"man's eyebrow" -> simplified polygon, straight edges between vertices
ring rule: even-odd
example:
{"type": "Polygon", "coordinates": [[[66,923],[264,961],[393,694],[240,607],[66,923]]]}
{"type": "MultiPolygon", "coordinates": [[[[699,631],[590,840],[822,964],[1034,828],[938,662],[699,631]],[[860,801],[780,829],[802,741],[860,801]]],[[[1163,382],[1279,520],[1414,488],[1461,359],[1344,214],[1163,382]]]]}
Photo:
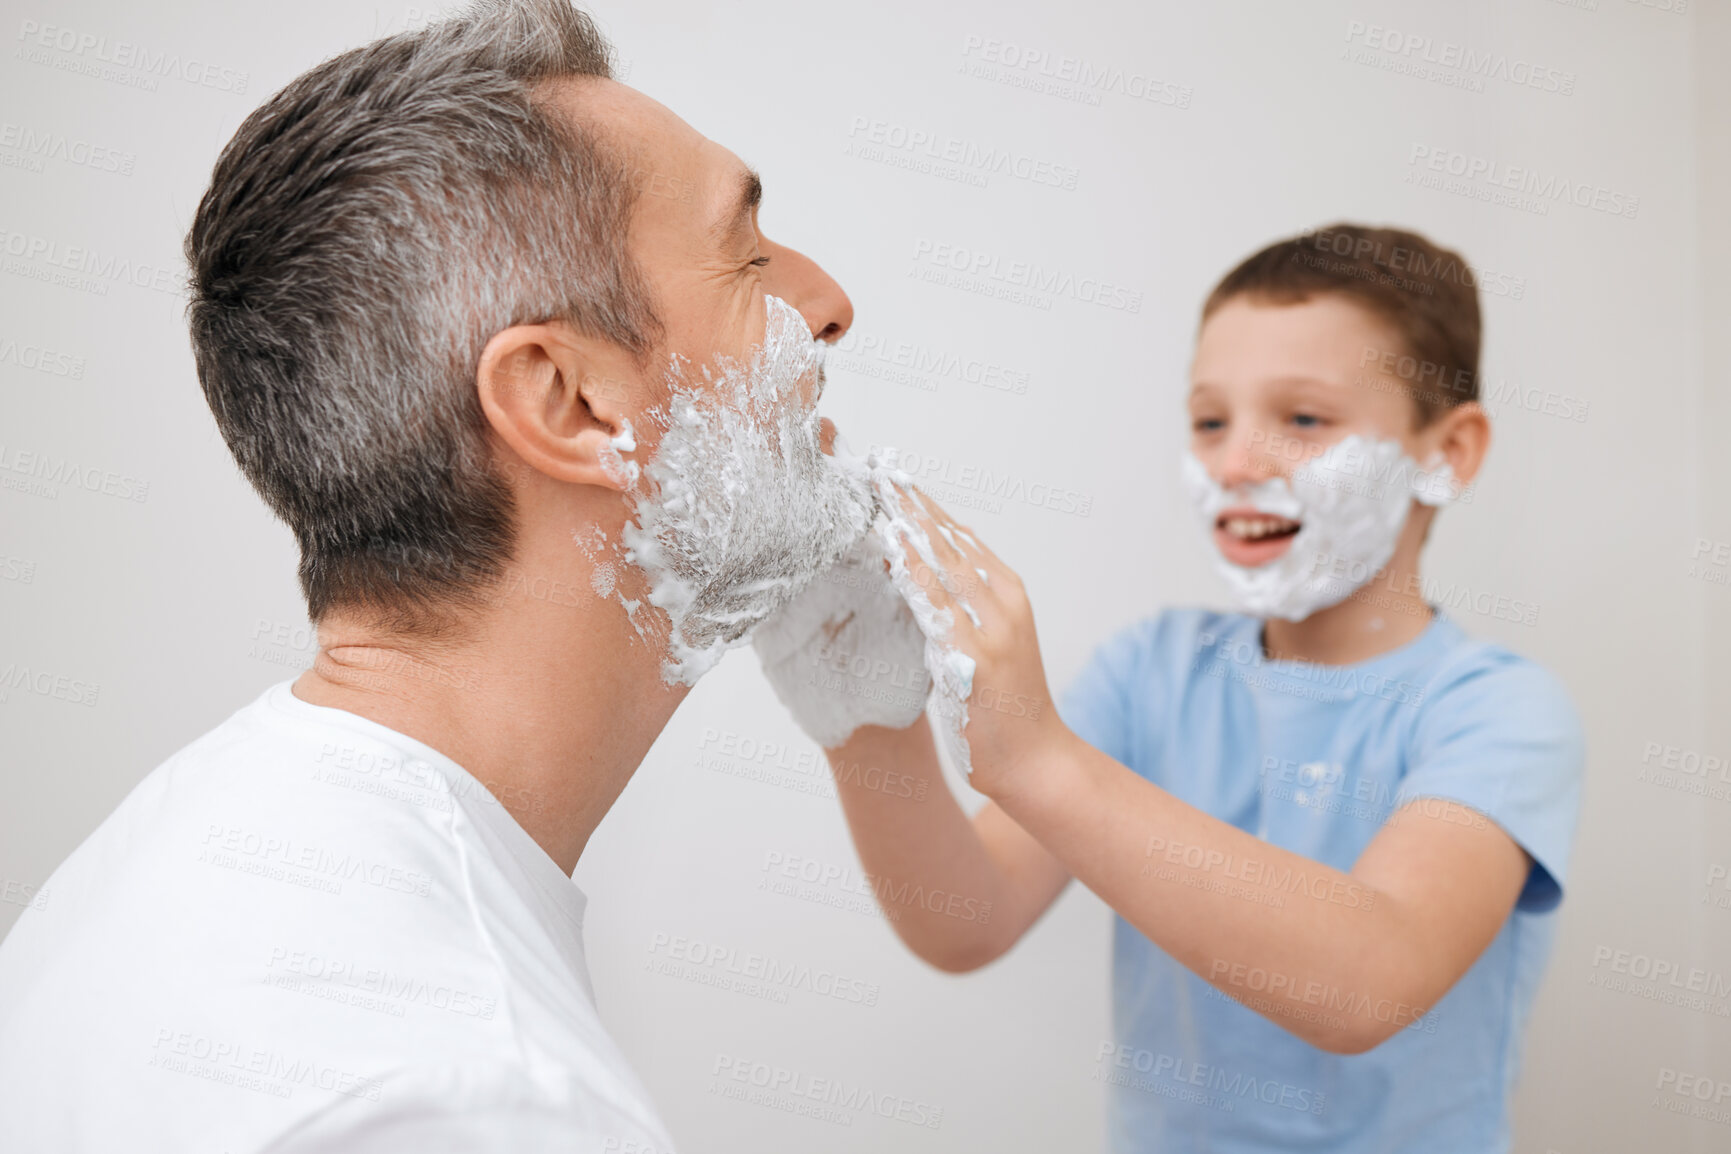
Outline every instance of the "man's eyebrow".
{"type": "Polygon", "coordinates": [[[717,243],[725,242],[740,227],[742,222],[748,222],[752,213],[761,204],[763,193],[762,183],[759,174],[747,166],[738,179],[737,194],[729,211],[717,221],[713,231],[717,243]]]}

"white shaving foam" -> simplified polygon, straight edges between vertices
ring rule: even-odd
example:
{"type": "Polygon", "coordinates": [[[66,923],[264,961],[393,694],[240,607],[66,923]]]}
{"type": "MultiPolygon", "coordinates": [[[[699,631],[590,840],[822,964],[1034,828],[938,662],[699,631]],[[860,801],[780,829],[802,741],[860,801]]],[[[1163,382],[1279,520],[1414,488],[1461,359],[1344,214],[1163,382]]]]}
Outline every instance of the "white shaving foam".
{"type": "Polygon", "coordinates": [[[893,451],[856,458],[839,440],[835,448],[837,465],[870,485],[877,504],[867,536],[845,557],[757,631],[755,643],[773,687],[804,730],[827,749],[839,744],[860,725],[875,724],[901,729],[914,722],[923,708],[931,709],[938,741],[954,766],[971,774],[971,760],[964,734],[976,663],[951,641],[954,618],[949,610],[939,610],[909,569],[906,540],[955,601],[977,623],[978,615],[940,564],[924,530],[903,512],[903,499],[912,500],[913,479],[893,463],[893,451]],[[864,676],[850,678],[824,659],[844,658],[864,676]],[[825,679],[808,676],[814,666],[824,667],[825,679]],[[916,687],[911,670],[924,672],[916,687]]]}
{"type": "MultiPolygon", "coordinates": [[[[953,617],[937,609],[908,569],[904,536],[969,616],[978,619],[939,563],[923,530],[902,512],[901,497],[913,487],[912,478],[886,458],[852,456],[839,443],[833,456],[822,452],[815,398],[824,353],[796,308],[770,295],[763,340],[747,362],[725,357],[696,371],[676,356],[667,369],[669,401],[647,414],[663,432],[646,466],[622,457],[639,443],[629,424],[603,450],[610,473],[627,478],[633,516],[616,542],[597,529],[574,538],[593,564],[592,585],[597,594],[619,600],[641,640],[665,648],[661,677],[669,684],[691,684],[788,606],[792,612],[765,637],[766,671],[805,649],[815,637],[925,669],[940,742],[962,772],[972,771],[963,731],[974,664],[949,641],[953,617]],[[841,565],[865,570],[872,580],[812,588],[819,575],[841,565]],[[640,572],[648,588],[642,600],[625,596],[619,566],[640,572]],[[660,614],[642,614],[644,600],[660,614]]],[[[862,723],[910,725],[919,712],[906,701],[872,705],[858,698],[806,695],[774,676],[770,679],[803,727],[827,748],[862,723]]]]}
{"type": "Polygon", "coordinates": [[[912,477],[895,465],[895,450],[887,448],[881,458],[874,454],[865,461],[866,472],[878,498],[878,516],[871,529],[881,539],[889,565],[891,581],[911,610],[925,639],[924,661],[933,686],[929,706],[939,743],[959,771],[971,775],[971,759],[964,732],[968,717],[967,699],[972,690],[974,662],[950,640],[955,620],[949,610],[937,610],[923,586],[913,577],[908,565],[904,537],[953,599],[977,622],[977,615],[938,560],[926,532],[903,512],[903,494],[913,489],[912,477]]]}
{"type": "Polygon", "coordinates": [[[884,545],[878,533],[869,532],[839,561],[753,632],[753,643],[769,682],[804,732],[826,750],[841,745],[859,726],[871,724],[900,729],[913,724],[925,710],[931,679],[925,667],[925,639],[912,611],[888,578],[884,545]]]}
{"type": "Polygon", "coordinates": [[[669,402],[649,415],[662,427],[662,436],[632,493],[635,517],[623,529],[624,558],[648,579],[647,601],[665,615],[664,681],[694,685],[729,649],[748,641],[751,629],[786,604],[865,533],[873,512],[873,490],[856,470],[846,469],[821,450],[815,400],[822,353],[798,309],[769,295],[764,336],[748,362],[723,355],[693,374],[684,358],[673,357],[668,370],[669,402]]]}
{"type": "Polygon", "coordinates": [[[1287,549],[1272,561],[1257,567],[1240,566],[1217,554],[1217,569],[1246,613],[1298,621],[1321,609],[1338,603],[1371,579],[1390,558],[1413,500],[1438,507],[1457,498],[1460,487],[1449,465],[1436,453],[1429,471],[1405,453],[1401,441],[1352,434],[1296,469],[1290,481],[1276,476],[1230,493],[1211,477],[1193,453],[1185,452],[1182,463],[1183,484],[1204,531],[1211,536],[1218,516],[1226,508],[1244,504],[1264,513],[1301,522],[1287,549]]]}

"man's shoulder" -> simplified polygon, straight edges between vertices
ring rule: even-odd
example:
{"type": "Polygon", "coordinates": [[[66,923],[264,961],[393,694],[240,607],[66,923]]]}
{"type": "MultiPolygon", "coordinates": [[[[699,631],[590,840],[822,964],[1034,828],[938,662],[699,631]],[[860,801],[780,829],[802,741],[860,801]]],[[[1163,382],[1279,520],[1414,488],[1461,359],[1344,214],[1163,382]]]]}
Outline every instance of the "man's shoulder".
{"type": "MultiPolygon", "coordinates": [[[[374,760],[334,758],[343,738],[258,717],[248,706],[161,763],[48,879],[43,907],[26,911],[0,948],[0,1073],[32,1068],[62,1089],[27,1107],[42,1133],[102,1104],[103,1086],[143,1078],[152,1089],[133,1119],[142,1132],[168,1134],[211,1087],[242,1078],[261,1091],[245,1124],[295,1122],[303,1097],[360,1105],[429,1100],[438,1088],[422,1064],[483,1063],[470,1077],[474,1100],[508,1114],[513,1084],[505,1072],[483,1076],[488,1061],[508,1062],[534,1038],[547,1053],[593,1055],[591,1067],[606,1068],[609,1051],[592,1008],[575,982],[526,981],[507,964],[538,947],[552,960],[559,944],[482,844],[465,842],[448,793],[389,780],[374,760]],[[502,958],[490,930],[504,923],[519,935],[517,953],[502,958]]],[[[365,745],[360,753],[391,759],[388,743],[365,745]]],[[[556,1084],[542,1078],[534,1088],[559,1103],[556,1084]]],[[[558,959],[531,972],[556,975],[558,959]]]]}
{"type": "Polygon", "coordinates": [[[228,985],[258,984],[274,957],[319,942],[362,942],[384,925],[396,936],[434,938],[454,952],[475,938],[468,875],[476,862],[452,843],[449,796],[392,797],[362,773],[338,774],[328,762],[333,742],[291,726],[276,725],[260,714],[262,698],[234,714],[151,769],[104,820],[58,865],[41,888],[45,899],[7,935],[0,957],[19,976],[53,983],[55,972],[73,972],[120,987],[146,982],[158,964],[174,958],[182,978],[211,992],[228,985]]]}
{"type": "Polygon", "coordinates": [[[266,1154],[370,1154],[408,1150],[437,1154],[504,1149],[628,1151],[638,1154],[673,1154],[673,1145],[649,1098],[628,1069],[609,1070],[603,1078],[586,1077],[571,1070],[535,1070],[509,1059],[493,1061],[424,1062],[392,1071],[373,1093],[352,1095],[303,1118],[264,1149],[266,1154]]]}
{"type": "Polygon", "coordinates": [[[338,880],[371,874],[348,849],[388,856],[392,847],[446,843],[453,797],[445,779],[416,769],[413,759],[366,734],[315,727],[273,711],[269,697],[287,687],[276,686],[187,744],[149,771],[77,852],[98,852],[111,867],[117,859],[159,856],[181,864],[227,865],[265,880],[280,880],[283,870],[304,870],[338,880]]]}

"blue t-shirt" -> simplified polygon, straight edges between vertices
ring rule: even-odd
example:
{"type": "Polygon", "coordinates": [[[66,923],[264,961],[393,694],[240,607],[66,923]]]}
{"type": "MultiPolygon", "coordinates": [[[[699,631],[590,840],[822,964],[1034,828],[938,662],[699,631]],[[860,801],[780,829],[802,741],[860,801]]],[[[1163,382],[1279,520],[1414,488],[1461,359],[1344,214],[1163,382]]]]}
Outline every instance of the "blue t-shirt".
{"type": "MultiPolygon", "coordinates": [[[[1392,813],[1414,799],[1449,820],[1495,822],[1536,861],[1513,912],[1480,958],[1429,1012],[1356,1003],[1348,992],[1307,990],[1291,1013],[1372,1014],[1405,1027],[1366,1054],[1336,1055],[1315,1048],[1185,969],[1120,916],[1115,919],[1113,989],[1115,1044],[1103,1045],[1094,1077],[1108,1083],[1112,1149],[1166,1154],[1325,1151],[1335,1154],[1495,1154],[1508,1150],[1507,1098],[1519,1065],[1523,1027],[1548,954],[1578,811],[1584,748],[1580,719],[1559,681],[1538,665],[1498,645],[1473,640],[1433,605],[1434,618],[1419,637],[1387,653],[1349,666],[1267,660],[1262,651],[1260,618],[1198,610],[1170,610],[1125,629],[1100,646],[1063,698],[1060,715],[1081,738],[1185,802],[1285,849],[1347,872],[1392,813]]],[[[1271,901],[1291,881],[1256,877],[1256,900],[1271,901]]]]}

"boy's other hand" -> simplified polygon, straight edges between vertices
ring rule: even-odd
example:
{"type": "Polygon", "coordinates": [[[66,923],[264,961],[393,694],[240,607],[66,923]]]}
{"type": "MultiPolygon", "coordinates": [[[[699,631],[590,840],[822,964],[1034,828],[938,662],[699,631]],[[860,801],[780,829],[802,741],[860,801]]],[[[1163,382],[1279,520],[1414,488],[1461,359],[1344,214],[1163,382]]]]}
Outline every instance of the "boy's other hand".
{"type": "Polygon", "coordinates": [[[1021,578],[966,527],[956,522],[929,496],[915,488],[900,489],[904,514],[925,532],[941,572],[927,572],[912,541],[904,540],[910,568],[936,609],[949,611],[953,624],[945,643],[974,660],[974,670],[964,730],[972,766],[970,784],[995,799],[1011,792],[1070,736],[1052,702],[1037,639],[1032,608],[1021,578]]]}

